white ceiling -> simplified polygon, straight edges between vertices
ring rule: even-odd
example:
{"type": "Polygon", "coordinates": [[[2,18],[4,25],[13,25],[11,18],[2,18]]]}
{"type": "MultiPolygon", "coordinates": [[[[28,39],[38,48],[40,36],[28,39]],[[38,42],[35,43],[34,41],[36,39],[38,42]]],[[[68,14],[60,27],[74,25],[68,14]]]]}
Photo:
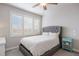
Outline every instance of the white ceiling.
{"type": "Polygon", "coordinates": [[[44,9],[40,6],[38,6],[34,8],[32,6],[36,4],[37,3],[8,3],[8,4],[22,9],[35,13],[40,15],[44,15],[44,12],[48,12],[48,11],[52,10],[58,6],[60,4],[56,5],[49,5],[47,6],[47,10],[42,10],[44,9]]]}
{"type": "Polygon", "coordinates": [[[38,6],[34,8],[32,6],[36,4],[34,3],[7,3],[10,5],[23,9],[37,14],[42,15],[43,15],[44,10],[39,6],[38,6]]]}
{"type": "Polygon", "coordinates": [[[48,13],[47,12],[51,11],[51,12],[55,9],[61,7],[63,7],[63,5],[79,5],[79,4],[75,4],[74,2],[74,4],[70,3],[69,4],[65,3],[66,4],[62,3],[58,3],[58,5],[48,5],[47,8],[49,8],[45,11],[44,11],[42,7],[38,6],[34,8],[32,6],[36,4],[37,3],[7,3],[10,5],[23,9],[27,11],[29,11],[40,15],[44,15],[44,12],[48,13]]]}

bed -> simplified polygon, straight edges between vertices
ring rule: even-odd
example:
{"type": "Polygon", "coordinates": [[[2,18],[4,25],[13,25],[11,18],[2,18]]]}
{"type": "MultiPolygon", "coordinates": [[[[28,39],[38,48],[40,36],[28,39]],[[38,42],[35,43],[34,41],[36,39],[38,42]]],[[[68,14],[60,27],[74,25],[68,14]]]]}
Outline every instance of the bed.
{"type": "Polygon", "coordinates": [[[60,49],[62,44],[61,45],[62,41],[62,38],[61,40],[62,34],[62,30],[61,26],[47,26],[49,27],[44,27],[43,29],[44,35],[40,35],[29,37],[22,38],[22,39],[19,46],[19,50],[26,56],[48,56],[53,55],[56,51],[60,49]],[[56,33],[53,35],[51,35],[51,33],[56,33]],[[47,35],[47,33],[48,33],[48,34],[47,35]],[[50,35],[49,36],[49,34],[50,34],[50,35]]]}

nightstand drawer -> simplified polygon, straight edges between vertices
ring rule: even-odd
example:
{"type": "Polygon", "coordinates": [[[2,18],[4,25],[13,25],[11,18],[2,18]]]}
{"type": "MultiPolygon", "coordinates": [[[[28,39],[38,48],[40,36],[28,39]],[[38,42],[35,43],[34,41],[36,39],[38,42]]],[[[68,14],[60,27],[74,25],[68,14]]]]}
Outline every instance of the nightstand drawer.
{"type": "Polygon", "coordinates": [[[61,40],[63,41],[67,41],[72,42],[72,38],[68,37],[65,37],[61,40]]]}

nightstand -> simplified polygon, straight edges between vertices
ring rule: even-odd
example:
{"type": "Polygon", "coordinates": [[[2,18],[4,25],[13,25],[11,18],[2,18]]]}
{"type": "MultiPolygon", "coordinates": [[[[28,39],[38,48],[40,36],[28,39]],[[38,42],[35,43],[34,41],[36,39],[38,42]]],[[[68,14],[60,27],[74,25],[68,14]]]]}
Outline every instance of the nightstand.
{"type": "Polygon", "coordinates": [[[6,42],[4,37],[1,37],[0,40],[0,56],[5,56],[5,46],[6,42]]]}
{"type": "Polygon", "coordinates": [[[62,48],[69,51],[72,51],[73,47],[73,39],[70,37],[63,37],[62,40],[62,48]]]}

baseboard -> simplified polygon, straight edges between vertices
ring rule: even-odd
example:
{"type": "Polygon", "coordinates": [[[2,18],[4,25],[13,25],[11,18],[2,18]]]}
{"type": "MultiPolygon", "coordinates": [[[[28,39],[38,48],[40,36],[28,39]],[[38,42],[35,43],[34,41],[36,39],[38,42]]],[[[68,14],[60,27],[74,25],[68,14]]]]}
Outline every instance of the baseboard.
{"type": "Polygon", "coordinates": [[[79,50],[77,49],[73,49],[74,52],[79,53],[79,50]]]}
{"type": "Polygon", "coordinates": [[[18,46],[16,46],[14,47],[8,48],[4,51],[8,51],[18,48],[18,46]]]}
{"type": "MultiPolygon", "coordinates": [[[[8,48],[4,51],[9,51],[17,48],[20,46],[16,46],[14,47],[8,48]]],[[[79,53],[79,50],[77,49],[73,49],[73,52],[79,53]]]]}

